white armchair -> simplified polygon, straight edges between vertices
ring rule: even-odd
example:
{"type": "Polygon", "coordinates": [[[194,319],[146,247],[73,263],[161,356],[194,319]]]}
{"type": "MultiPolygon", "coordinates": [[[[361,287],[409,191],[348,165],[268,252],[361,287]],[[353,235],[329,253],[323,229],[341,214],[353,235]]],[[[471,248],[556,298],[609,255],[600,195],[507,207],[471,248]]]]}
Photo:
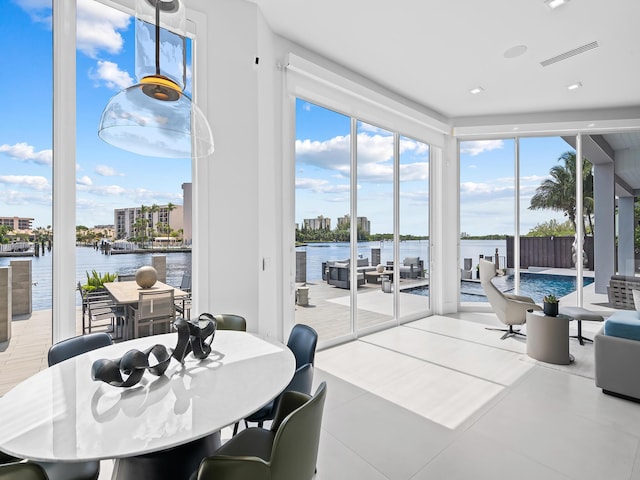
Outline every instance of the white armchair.
{"type": "Polygon", "coordinates": [[[481,284],[492,308],[501,322],[509,327],[505,329],[497,328],[486,328],[490,330],[496,330],[506,332],[501,338],[504,339],[516,335],[525,335],[519,331],[513,329],[513,325],[521,325],[525,323],[527,310],[543,310],[529,297],[503,293],[493,284],[492,280],[496,275],[496,269],[493,263],[480,258],[479,268],[481,284]]]}

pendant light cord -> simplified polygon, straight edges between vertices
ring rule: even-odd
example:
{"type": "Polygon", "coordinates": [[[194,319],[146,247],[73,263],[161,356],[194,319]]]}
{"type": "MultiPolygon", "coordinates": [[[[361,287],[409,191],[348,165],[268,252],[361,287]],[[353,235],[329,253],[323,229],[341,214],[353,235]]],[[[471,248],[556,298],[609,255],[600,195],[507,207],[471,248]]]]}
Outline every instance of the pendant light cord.
{"type": "Polygon", "coordinates": [[[155,57],[156,71],[156,75],[160,75],[160,0],[156,0],[155,11],[155,21],[156,25],[155,34],[155,57]]]}

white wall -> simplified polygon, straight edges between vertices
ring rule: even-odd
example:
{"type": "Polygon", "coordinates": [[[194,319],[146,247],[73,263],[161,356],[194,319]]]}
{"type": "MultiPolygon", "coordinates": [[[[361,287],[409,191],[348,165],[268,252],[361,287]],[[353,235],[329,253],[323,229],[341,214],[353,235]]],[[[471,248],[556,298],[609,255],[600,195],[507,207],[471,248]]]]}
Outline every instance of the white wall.
{"type": "Polygon", "coordinates": [[[211,125],[215,143],[215,151],[211,157],[194,161],[194,286],[195,312],[235,313],[246,317],[249,331],[271,331],[261,325],[258,305],[260,277],[260,245],[264,240],[258,227],[260,218],[259,177],[261,170],[260,161],[266,156],[260,154],[258,121],[259,117],[258,72],[254,62],[257,52],[257,8],[255,4],[234,0],[194,0],[189,3],[191,8],[206,13],[206,32],[197,24],[195,44],[195,74],[196,96],[211,125]],[[199,61],[199,55],[206,55],[206,61],[199,61]],[[199,43],[204,37],[206,44],[199,43]]]}
{"type": "MultiPolygon", "coordinates": [[[[295,168],[294,150],[295,132],[293,99],[285,90],[285,68],[291,52],[311,58],[345,78],[402,104],[404,100],[342,67],[274,34],[255,4],[233,0],[191,0],[190,6],[207,14],[206,39],[206,71],[198,70],[195,82],[206,82],[206,106],[199,102],[210,120],[217,149],[206,165],[196,164],[194,175],[194,248],[198,250],[204,241],[207,249],[194,255],[194,293],[197,311],[233,312],[246,316],[250,330],[282,339],[286,337],[294,321],[295,244],[294,231],[295,168]]],[[[453,187],[442,191],[457,192],[457,159],[453,141],[442,153],[443,176],[453,187]]],[[[448,212],[446,229],[432,232],[434,241],[446,230],[448,239],[455,237],[457,230],[456,217],[448,212]]],[[[451,305],[457,305],[457,296],[442,293],[437,311],[451,311],[451,305]]],[[[457,292],[457,275],[445,276],[451,285],[443,285],[442,292],[457,292]]],[[[421,135],[411,132],[418,138],[442,138],[442,131],[435,134],[426,127],[421,135]]],[[[404,101],[406,108],[417,109],[423,120],[429,118],[420,106],[404,101]]],[[[455,273],[459,272],[454,251],[450,263],[455,273]]],[[[438,117],[433,123],[446,129],[438,117]]],[[[446,261],[437,266],[448,269],[446,261]]],[[[446,200],[453,207],[452,197],[446,200]]],[[[442,239],[440,245],[450,245],[442,239]]]]}

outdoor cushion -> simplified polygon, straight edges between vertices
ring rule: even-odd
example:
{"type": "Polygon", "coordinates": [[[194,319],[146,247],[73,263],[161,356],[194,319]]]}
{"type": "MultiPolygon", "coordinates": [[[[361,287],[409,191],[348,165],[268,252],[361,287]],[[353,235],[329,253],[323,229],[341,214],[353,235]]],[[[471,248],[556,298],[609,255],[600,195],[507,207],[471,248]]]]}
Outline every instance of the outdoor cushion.
{"type": "Polygon", "coordinates": [[[604,328],[604,334],[608,336],[614,336],[634,340],[640,340],[640,314],[635,311],[618,311],[605,321],[604,328]]]}
{"type": "Polygon", "coordinates": [[[405,259],[404,257],[403,264],[406,266],[414,265],[417,266],[419,262],[419,257],[406,257],[405,259]]]}
{"type": "Polygon", "coordinates": [[[640,311],[640,290],[634,289],[633,288],[632,293],[634,301],[634,304],[636,311],[640,311]]]}
{"type": "Polygon", "coordinates": [[[369,266],[369,259],[367,258],[361,258],[357,259],[357,267],[369,266]]]}

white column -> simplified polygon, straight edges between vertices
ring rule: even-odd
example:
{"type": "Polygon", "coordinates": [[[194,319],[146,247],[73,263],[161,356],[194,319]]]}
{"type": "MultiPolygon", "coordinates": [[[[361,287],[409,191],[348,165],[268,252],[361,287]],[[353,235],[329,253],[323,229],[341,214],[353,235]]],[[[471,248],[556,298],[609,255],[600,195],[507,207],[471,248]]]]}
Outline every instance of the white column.
{"type": "Polygon", "coordinates": [[[635,266],[634,265],[634,232],[635,228],[634,217],[634,196],[618,197],[618,261],[617,270],[620,275],[634,275],[635,266]]]}
{"type": "Polygon", "coordinates": [[[452,313],[457,311],[460,285],[459,250],[459,166],[457,151],[457,141],[452,137],[445,137],[445,149],[430,147],[430,194],[432,209],[430,235],[430,304],[432,312],[436,314],[452,313]]]}
{"type": "MultiPolygon", "coordinates": [[[[582,254],[584,246],[584,228],[583,223],[584,201],[583,194],[584,190],[583,179],[583,163],[582,134],[578,133],[576,137],[576,163],[575,167],[576,183],[576,272],[576,280],[578,285],[582,285],[583,279],[583,258],[582,254]]],[[[577,288],[576,293],[578,307],[583,307],[583,288],[577,288]]]]}
{"type": "MultiPolygon", "coordinates": [[[[610,278],[615,272],[615,214],[614,163],[594,164],[594,211],[595,215],[594,238],[594,253],[595,293],[605,293],[610,278]]],[[[633,229],[630,240],[633,244],[633,229]]],[[[633,205],[632,207],[632,225],[633,223],[633,205]]],[[[633,257],[633,249],[631,259],[633,257]]]]}
{"type": "Polygon", "coordinates": [[[75,335],[76,311],[75,301],[76,285],[75,225],[76,221],[75,181],[76,177],[76,0],[57,0],[53,6],[53,174],[53,245],[52,256],[53,270],[52,274],[53,294],[53,343],[75,335]]]}

